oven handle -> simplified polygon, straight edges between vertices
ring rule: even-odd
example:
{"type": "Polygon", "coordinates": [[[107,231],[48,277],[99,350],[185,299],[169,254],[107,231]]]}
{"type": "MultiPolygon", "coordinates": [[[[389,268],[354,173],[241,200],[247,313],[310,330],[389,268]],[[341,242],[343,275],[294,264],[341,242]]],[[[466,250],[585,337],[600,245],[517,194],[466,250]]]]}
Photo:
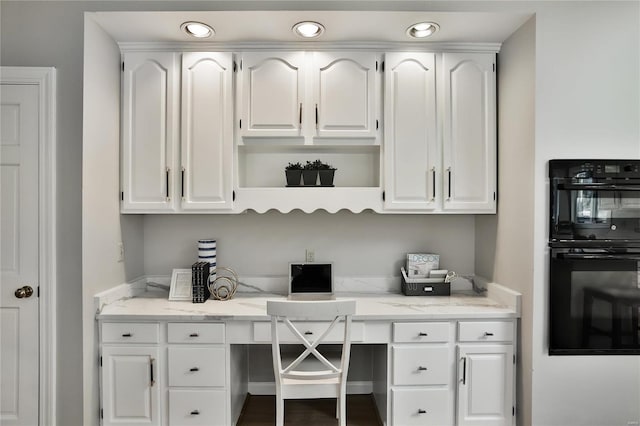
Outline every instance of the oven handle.
{"type": "Polygon", "coordinates": [[[636,184],[627,184],[629,185],[622,184],[600,183],[587,183],[583,184],[577,183],[571,183],[569,184],[561,183],[557,185],[557,189],[564,190],[586,190],[601,191],[605,190],[610,191],[640,191],[640,185],[636,184]]]}
{"type": "Polygon", "coordinates": [[[631,260],[640,261],[640,254],[631,254],[627,255],[623,254],[587,254],[565,253],[560,253],[556,256],[561,259],[576,260],[622,260],[627,261],[631,260]]]}

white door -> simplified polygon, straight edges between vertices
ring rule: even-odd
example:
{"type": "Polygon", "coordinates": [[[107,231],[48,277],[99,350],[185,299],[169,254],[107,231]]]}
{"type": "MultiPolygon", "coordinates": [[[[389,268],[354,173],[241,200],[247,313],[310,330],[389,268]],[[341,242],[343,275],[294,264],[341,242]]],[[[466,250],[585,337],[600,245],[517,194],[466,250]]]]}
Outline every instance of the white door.
{"type": "Polygon", "coordinates": [[[38,277],[39,263],[38,202],[39,90],[37,85],[3,85],[0,90],[1,110],[0,135],[0,267],[0,424],[4,426],[15,425],[37,425],[39,421],[39,320],[38,277]]]}
{"type": "Polygon", "coordinates": [[[102,350],[102,425],[160,425],[160,420],[160,382],[159,349],[155,347],[146,347],[104,346],[102,350]]]}
{"type": "Polygon", "coordinates": [[[315,116],[316,135],[323,137],[368,137],[375,138],[377,133],[376,118],[376,68],[377,58],[374,53],[344,53],[314,52],[312,78],[314,90],[312,109],[315,116]]]}
{"type": "Polygon", "coordinates": [[[182,58],[182,93],[181,184],[182,208],[186,210],[210,210],[231,209],[233,205],[232,194],[233,131],[232,72],[232,57],[231,53],[201,52],[186,52],[182,58]]]}
{"type": "Polygon", "coordinates": [[[495,53],[443,53],[444,90],[443,140],[444,180],[444,210],[486,213],[495,213],[496,181],[496,96],[495,53]]]}
{"type": "Polygon", "coordinates": [[[438,185],[441,174],[437,136],[435,65],[435,55],[431,53],[415,53],[395,52],[386,54],[385,61],[385,197],[385,209],[394,210],[429,211],[437,206],[438,185]]]}
{"type": "Polygon", "coordinates": [[[137,212],[172,211],[175,207],[175,171],[172,170],[177,147],[179,71],[176,53],[162,52],[134,52],[125,54],[124,65],[122,119],[122,212],[137,212]]]}
{"type": "Polygon", "coordinates": [[[504,344],[481,345],[473,344],[461,344],[458,346],[459,352],[458,411],[458,425],[499,426],[505,426],[513,424],[514,420],[513,399],[513,346],[504,344]]]}
{"type": "Polygon", "coordinates": [[[241,136],[278,137],[300,137],[303,124],[303,102],[305,98],[305,52],[253,52],[243,54],[241,65],[242,81],[242,108],[240,130],[241,136]]]}

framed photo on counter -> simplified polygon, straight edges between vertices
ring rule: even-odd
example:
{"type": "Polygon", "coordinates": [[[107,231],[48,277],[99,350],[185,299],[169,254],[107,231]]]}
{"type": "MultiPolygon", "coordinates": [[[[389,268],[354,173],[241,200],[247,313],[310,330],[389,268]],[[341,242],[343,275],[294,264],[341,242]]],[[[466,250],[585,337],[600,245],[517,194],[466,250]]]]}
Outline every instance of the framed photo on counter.
{"type": "Polygon", "coordinates": [[[169,301],[192,301],[192,273],[191,269],[173,269],[172,274],[169,296],[169,301]]]}

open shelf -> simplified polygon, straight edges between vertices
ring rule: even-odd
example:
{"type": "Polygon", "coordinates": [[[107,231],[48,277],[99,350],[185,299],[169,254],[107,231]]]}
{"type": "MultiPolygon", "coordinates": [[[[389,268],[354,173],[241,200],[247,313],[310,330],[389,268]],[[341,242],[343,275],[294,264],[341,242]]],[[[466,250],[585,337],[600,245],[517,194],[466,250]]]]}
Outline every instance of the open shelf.
{"type": "Polygon", "coordinates": [[[308,161],[320,160],[331,165],[337,169],[334,179],[334,186],[339,187],[364,188],[379,188],[381,184],[380,177],[380,147],[373,145],[353,145],[345,146],[323,145],[240,145],[238,149],[238,188],[282,188],[286,187],[285,168],[289,162],[293,163],[298,162],[304,165],[308,161]]]}

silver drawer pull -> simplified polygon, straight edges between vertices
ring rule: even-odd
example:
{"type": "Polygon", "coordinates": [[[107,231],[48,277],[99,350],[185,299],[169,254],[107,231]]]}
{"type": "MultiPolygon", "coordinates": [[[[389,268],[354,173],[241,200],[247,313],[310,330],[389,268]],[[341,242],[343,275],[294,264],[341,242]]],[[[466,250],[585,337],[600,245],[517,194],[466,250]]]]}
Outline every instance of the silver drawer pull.
{"type": "Polygon", "coordinates": [[[194,367],[190,369],[190,372],[195,372],[199,371],[199,368],[198,367],[194,367]]]}
{"type": "Polygon", "coordinates": [[[423,332],[419,332],[419,334],[417,335],[422,336],[428,336],[428,333],[423,332]]]}
{"type": "Polygon", "coordinates": [[[304,332],[305,335],[313,335],[313,332],[309,331],[304,332]]]}
{"type": "Polygon", "coordinates": [[[420,371],[426,371],[428,370],[427,367],[419,366],[418,369],[420,371]]]}
{"type": "Polygon", "coordinates": [[[484,335],[485,337],[489,337],[495,335],[491,332],[485,332],[484,335]]]}
{"type": "Polygon", "coordinates": [[[199,334],[197,333],[192,333],[188,336],[191,337],[199,337],[199,334]]]}
{"type": "Polygon", "coordinates": [[[124,333],[123,332],[122,337],[132,337],[132,335],[129,331],[129,333],[124,333]]]}
{"type": "Polygon", "coordinates": [[[418,414],[426,414],[427,412],[426,410],[420,409],[418,410],[418,414]]]}
{"type": "Polygon", "coordinates": [[[194,410],[189,413],[192,415],[198,415],[200,414],[199,411],[200,410],[194,410]]]}

